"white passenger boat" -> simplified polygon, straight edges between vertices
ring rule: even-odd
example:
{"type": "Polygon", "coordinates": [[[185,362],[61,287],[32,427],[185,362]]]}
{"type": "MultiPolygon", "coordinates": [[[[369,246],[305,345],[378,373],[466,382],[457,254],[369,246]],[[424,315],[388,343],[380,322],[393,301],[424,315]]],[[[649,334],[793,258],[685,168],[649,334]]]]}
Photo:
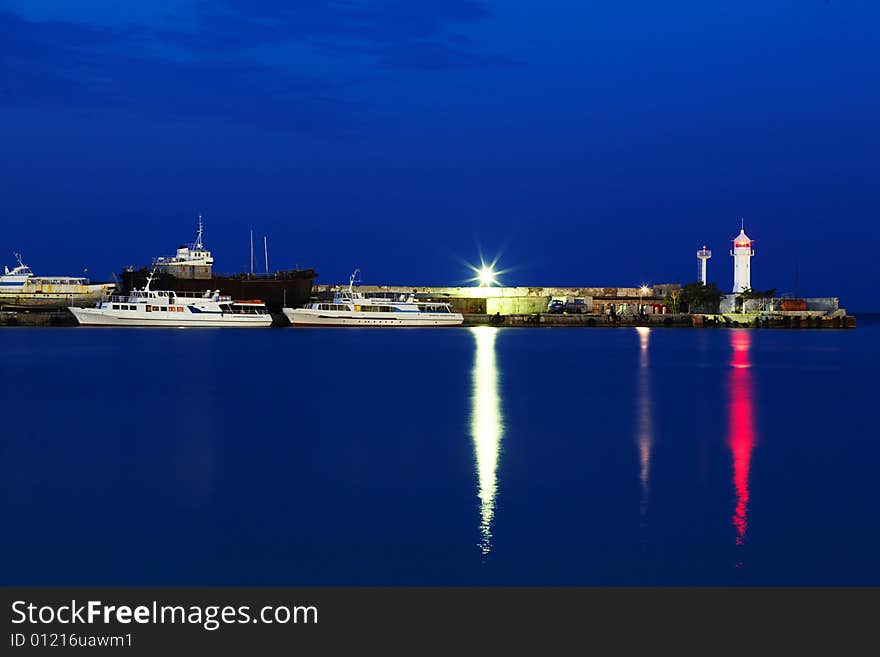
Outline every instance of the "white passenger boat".
{"type": "Polygon", "coordinates": [[[6,265],[0,279],[0,307],[22,309],[38,309],[61,308],[68,306],[91,306],[108,297],[116,286],[112,283],[91,284],[88,278],[80,277],[35,276],[31,268],[24,264],[20,254],[15,253],[18,265],[10,270],[6,265]]]}
{"type": "Polygon", "coordinates": [[[181,292],[150,289],[151,274],[144,289],[136,290],[125,296],[113,296],[92,308],[69,307],[80,325],[103,326],[209,327],[269,327],[273,320],[262,301],[239,301],[215,292],[181,292]]]}
{"type": "Polygon", "coordinates": [[[452,312],[449,304],[440,302],[417,302],[413,295],[394,295],[394,298],[368,297],[361,293],[354,291],[353,286],[358,270],[352,274],[347,290],[340,290],[335,293],[332,302],[317,301],[300,308],[283,308],[284,313],[293,326],[381,326],[418,327],[457,326],[462,324],[464,318],[460,313],[452,312]]]}

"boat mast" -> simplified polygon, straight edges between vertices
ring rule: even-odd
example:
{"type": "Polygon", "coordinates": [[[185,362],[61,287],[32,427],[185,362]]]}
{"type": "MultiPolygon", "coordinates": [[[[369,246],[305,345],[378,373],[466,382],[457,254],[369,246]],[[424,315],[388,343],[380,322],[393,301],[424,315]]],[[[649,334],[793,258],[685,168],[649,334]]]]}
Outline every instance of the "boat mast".
{"type": "Polygon", "coordinates": [[[196,239],[192,247],[196,250],[203,250],[203,241],[202,243],[203,235],[203,227],[202,216],[200,213],[198,216],[198,229],[196,239]]]}
{"type": "Polygon", "coordinates": [[[349,290],[350,294],[354,295],[353,294],[353,283],[355,282],[356,278],[359,273],[359,268],[356,268],[350,277],[349,290]]]}
{"type": "Polygon", "coordinates": [[[253,262],[254,258],[253,251],[253,231],[251,228],[250,233],[250,273],[253,274],[254,272],[254,266],[253,262]]]}
{"type": "Polygon", "coordinates": [[[269,271],[268,257],[267,242],[267,236],[264,236],[264,247],[265,265],[266,273],[268,277],[269,271]]]}

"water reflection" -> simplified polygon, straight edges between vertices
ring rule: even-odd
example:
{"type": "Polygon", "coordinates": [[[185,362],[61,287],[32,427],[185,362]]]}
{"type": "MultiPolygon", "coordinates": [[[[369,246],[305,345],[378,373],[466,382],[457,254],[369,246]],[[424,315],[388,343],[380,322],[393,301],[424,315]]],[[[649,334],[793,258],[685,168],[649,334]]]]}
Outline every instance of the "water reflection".
{"type": "Polygon", "coordinates": [[[747,531],[747,519],[749,496],[749,477],[750,463],[755,440],[753,404],[753,389],[751,375],[750,349],[752,336],[748,329],[730,330],[732,351],[731,369],[728,376],[729,392],[729,422],[728,443],[731,450],[733,462],[733,479],[736,497],[736,503],[732,520],[736,531],[736,544],[741,546],[745,542],[747,531]]]}
{"type": "Polygon", "coordinates": [[[471,329],[476,344],[475,359],[472,375],[473,379],[471,433],[474,444],[478,479],[478,493],[481,509],[480,531],[481,535],[480,549],[486,556],[492,548],[492,523],[494,514],[497,484],[497,471],[500,443],[503,433],[503,423],[499,392],[495,345],[498,329],[491,327],[475,327],[471,329]]]}
{"type": "Polygon", "coordinates": [[[640,351],[636,414],[637,420],[637,441],[640,465],[640,511],[643,524],[647,509],[652,448],[654,440],[650,375],[648,352],[650,333],[650,327],[636,327],[640,342],[640,351]]]}

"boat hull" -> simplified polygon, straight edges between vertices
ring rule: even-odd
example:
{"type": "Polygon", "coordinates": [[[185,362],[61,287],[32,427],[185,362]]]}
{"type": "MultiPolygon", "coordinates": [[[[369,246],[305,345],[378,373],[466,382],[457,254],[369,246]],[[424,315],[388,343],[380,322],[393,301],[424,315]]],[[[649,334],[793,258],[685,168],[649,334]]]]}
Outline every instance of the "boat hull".
{"type": "Polygon", "coordinates": [[[85,307],[94,306],[99,302],[109,297],[115,287],[114,284],[66,285],[26,285],[16,288],[0,286],[0,307],[10,309],[59,309],[72,306],[77,307],[85,307]]]}
{"type": "Polygon", "coordinates": [[[173,318],[165,316],[153,317],[143,313],[130,313],[130,316],[122,316],[104,311],[97,308],[84,308],[70,307],[69,309],[81,326],[110,326],[184,328],[192,327],[197,328],[263,328],[271,326],[272,318],[270,314],[260,315],[226,315],[219,317],[206,313],[202,314],[182,315],[173,318]]]}
{"type": "Polygon", "coordinates": [[[292,309],[286,308],[282,311],[293,326],[310,327],[330,326],[341,327],[435,327],[460,326],[463,322],[463,317],[457,313],[419,313],[419,317],[395,317],[398,313],[349,313],[334,315],[327,311],[318,311],[312,312],[305,309],[292,309]]]}
{"type": "MultiPolygon", "coordinates": [[[[220,294],[230,296],[237,299],[259,299],[263,301],[270,312],[280,312],[285,305],[291,307],[305,304],[311,296],[312,285],[316,275],[314,270],[286,270],[269,276],[243,274],[226,276],[216,275],[209,278],[190,278],[178,277],[166,272],[157,272],[151,283],[151,289],[199,292],[219,290],[220,294]]],[[[127,291],[142,288],[145,284],[149,271],[145,269],[123,272],[121,276],[122,286],[127,291]]]]}

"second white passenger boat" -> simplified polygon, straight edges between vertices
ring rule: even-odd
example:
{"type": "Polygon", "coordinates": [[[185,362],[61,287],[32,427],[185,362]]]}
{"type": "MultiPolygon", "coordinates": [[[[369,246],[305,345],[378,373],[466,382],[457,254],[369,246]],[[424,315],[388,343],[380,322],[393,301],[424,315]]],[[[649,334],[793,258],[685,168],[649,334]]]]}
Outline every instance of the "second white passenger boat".
{"type": "Polygon", "coordinates": [[[354,291],[353,286],[358,270],[350,278],[348,290],[336,291],[332,302],[314,302],[300,308],[284,308],[283,312],[293,326],[372,326],[423,327],[458,326],[463,323],[463,315],[452,311],[448,303],[438,302],[417,302],[412,295],[395,295],[396,298],[370,297],[354,291]]]}
{"type": "Polygon", "coordinates": [[[262,301],[239,301],[215,292],[181,292],[150,289],[151,275],[144,289],[132,291],[128,296],[114,296],[92,308],[69,307],[80,325],[101,326],[214,327],[269,327],[272,323],[272,318],[262,301]]]}

